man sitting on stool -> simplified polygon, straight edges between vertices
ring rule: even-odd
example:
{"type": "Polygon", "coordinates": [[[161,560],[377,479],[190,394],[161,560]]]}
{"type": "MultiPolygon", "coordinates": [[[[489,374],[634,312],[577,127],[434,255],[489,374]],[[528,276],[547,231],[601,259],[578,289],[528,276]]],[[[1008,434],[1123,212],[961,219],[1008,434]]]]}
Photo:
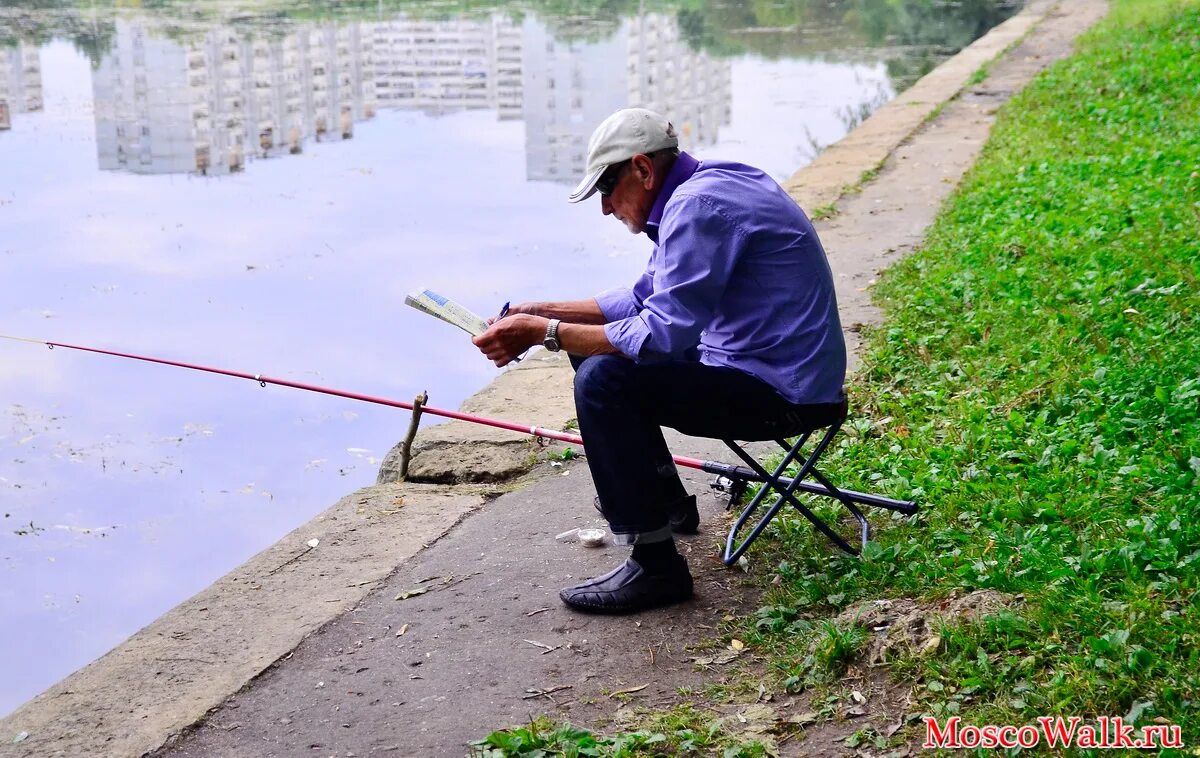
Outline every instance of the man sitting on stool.
{"type": "Polygon", "coordinates": [[[700,161],[679,150],[675,128],[660,114],[639,108],[620,110],[602,122],[590,138],[585,176],[568,199],[577,203],[599,191],[602,212],[623,222],[633,234],[644,232],[655,243],[646,270],[630,288],[613,289],[583,301],[522,303],[472,341],[500,367],[536,344],[570,353],[576,370],[575,395],[578,422],[601,510],[619,544],[633,545],[632,557],[610,573],[560,591],[565,604],[583,611],[624,613],[675,603],[691,598],[694,586],[685,559],[676,552],[672,532],[695,533],[699,522],[695,499],[685,492],[660,429],[665,425],[688,435],[726,439],[769,439],[807,424],[814,429],[830,424],[840,412],[847,359],[831,273],[824,251],[807,216],[770,176],[750,166],[726,161],[700,161]]]}

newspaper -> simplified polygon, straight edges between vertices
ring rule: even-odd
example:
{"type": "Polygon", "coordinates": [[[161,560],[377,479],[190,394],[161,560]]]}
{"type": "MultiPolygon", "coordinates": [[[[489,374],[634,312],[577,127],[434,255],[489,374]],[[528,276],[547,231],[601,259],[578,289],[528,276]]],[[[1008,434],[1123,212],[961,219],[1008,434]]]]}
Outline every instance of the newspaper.
{"type": "Polygon", "coordinates": [[[474,313],[455,302],[428,289],[422,289],[421,291],[408,294],[405,299],[405,304],[460,328],[473,336],[477,336],[487,330],[488,326],[486,321],[474,313]]]}

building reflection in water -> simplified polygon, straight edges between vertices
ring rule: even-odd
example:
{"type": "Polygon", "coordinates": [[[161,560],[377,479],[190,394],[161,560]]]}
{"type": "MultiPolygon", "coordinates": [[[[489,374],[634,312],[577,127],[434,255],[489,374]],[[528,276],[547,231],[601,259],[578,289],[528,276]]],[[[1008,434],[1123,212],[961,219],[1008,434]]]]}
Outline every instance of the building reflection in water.
{"type": "Polygon", "coordinates": [[[507,16],[496,15],[489,19],[434,21],[399,19],[390,22],[365,24],[374,42],[375,78],[373,86],[381,108],[419,110],[434,115],[466,109],[493,109],[502,120],[520,119],[522,112],[522,30],[507,16]]]}
{"type": "Polygon", "coordinates": [[[263,36],[223,27],[180,43],[144,20],[117,22],[113,45],[93,74],[98,157],[100,168],[141,173],[223,174],[242,170],[251,159],[299,153],[307,141],[352,138],[356,122],[373,117],[377,108],[416,110],[435,115],[467,109],[494,110],[499,120],[525,119],[527,178],[570,182],[583,164],[587,138],[595,125],[615,109],[636,105],[661,110],[675,119],[685,148],[712,144],[730,116],[730,62],[693,51],[681,39],[675,18],[650,13],[622,20],[615,32],[598,41],[560,40],[540,21],[530,17],[517,24],[506,14],[488,18],[434,21],[399,18],[385,22],[308,24],[286,35],[263,36]]]}
{"type": "Polygon", "coordinates": [[[356,121],[373,116],[375,103],[370,39],[357,24],[312,26],[276,39],[240,34],[228,28],[214,29],[184,45],[155,33],[147,23],[118,21],[113,46],[93,75],[99,167],[142,173],[181,173],[220,174],[242,170],[248,159],[300,152],[307,139],[350,138],[356,121]]]}
{"type": "Polygon", "coordinates": [[[0,130],[11,129],[13,114],[42,110],[43,103],[40,48],[31,44],[22,43],[10,48],[0,47],[0,130]]]}
{"type": "Polygon", "coordinates": [[[669,115],[679,131],[683,149],[715,144],[719,126],[728,124],[731,110],[731,63],[692,50],[680,38],[678,25],[673,17],[649,14],[622,20],[616,33],[603,42],[557,41],[542,24],[531,19],[524,24],[524,89],[527,174],[530,179],[575,182],[584,164],[587,140],[595,126],[616,109],[634,106],[646,107],[669,115]]]}

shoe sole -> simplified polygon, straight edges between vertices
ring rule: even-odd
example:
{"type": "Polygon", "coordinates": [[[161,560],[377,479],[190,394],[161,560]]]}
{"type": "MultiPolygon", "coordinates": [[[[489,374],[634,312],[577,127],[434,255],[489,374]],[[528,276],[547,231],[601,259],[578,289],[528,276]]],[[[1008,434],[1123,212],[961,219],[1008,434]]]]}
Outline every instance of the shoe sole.
{"type": "Polygon", "coordinates": [[[657,603],[645,605],[615,605],[607,604],[595,605],[568,600],[560,595],[560,600],[569,607],[576,610],[597,615],[622,615],[657,609],[685,602],[694,598],[694,593],[690,592],[685,596],[677,598],[665,599],[657,603]]]}

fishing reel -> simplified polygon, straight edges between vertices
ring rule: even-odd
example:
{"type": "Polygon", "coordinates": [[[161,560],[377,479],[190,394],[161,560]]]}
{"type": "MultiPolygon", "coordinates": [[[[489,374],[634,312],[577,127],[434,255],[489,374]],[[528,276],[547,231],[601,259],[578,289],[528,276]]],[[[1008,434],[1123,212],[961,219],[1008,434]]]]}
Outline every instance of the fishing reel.
{"type": "Polygon", "coordinates": [[[730,477],[723,475],[717,475],[709,484],[710,488],[715,491],[727,494],[729,499],[726,505],[726,510],[729,510],[737,506],[744,496],[747,488],[747,481],[743,479],[730,477]]]}

